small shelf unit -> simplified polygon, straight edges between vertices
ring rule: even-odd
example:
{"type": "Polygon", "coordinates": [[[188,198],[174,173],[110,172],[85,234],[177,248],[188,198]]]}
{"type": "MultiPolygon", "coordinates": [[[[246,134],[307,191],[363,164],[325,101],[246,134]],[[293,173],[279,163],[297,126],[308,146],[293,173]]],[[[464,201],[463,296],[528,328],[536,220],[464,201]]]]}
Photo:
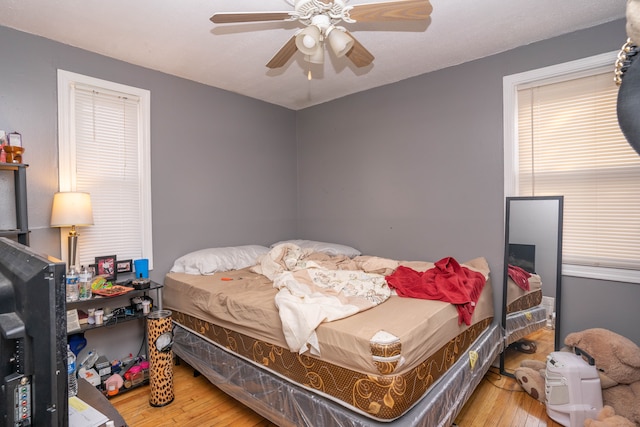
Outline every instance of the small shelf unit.
{"type": "Polygon", "coordinates": [[[15,192],[14,198],[15,200],[16,224],[16,228],[6,229],[0,230],[0,237],[16,238],[19,243],[28,246],[29,242],[28,216],[27,211],[27,193],[26,172],[27,164],[7,163],[0,163],[0,171],[13,171],[13,176],[15,192]]]}
{"type": "MultiPolygon", "coordinates": [[[[136,296],[142,295],[146,295],[150,292],[154,292],[158,301],[158,305],[153,309],[161,309],[162,289],[164,285],[151,281],[149,287],[142,289],[133,289],[127,293],[114,296],[106,297],[95,295],[91,299],[71,302],[66,302],[66,310],[79,309],[86,311],[90,308],[100,308],[104,306],[111,306],[121,304],[124,306],[129,306],[128,300],[136,296]]],[[[132,314],[115,315],[107,319],[100,325],[92,324],[81,324],[79,329],[67,331],[67,336],[78,334],[82,334],[86,332],[106,327],[111,328],[130,321],[140,319],[146,320],[146,315],[139,311],[137,311],[132,314]]],[[[128,387],[123,387],[119,390],[118,394],[124,393],[145,385],[149,385],[149,379],[145,378],[142,382],[128,387]]],[[[115,396],[109,396],[102,385],[97,387],[105,397],[110,398],[115,396]]]]}

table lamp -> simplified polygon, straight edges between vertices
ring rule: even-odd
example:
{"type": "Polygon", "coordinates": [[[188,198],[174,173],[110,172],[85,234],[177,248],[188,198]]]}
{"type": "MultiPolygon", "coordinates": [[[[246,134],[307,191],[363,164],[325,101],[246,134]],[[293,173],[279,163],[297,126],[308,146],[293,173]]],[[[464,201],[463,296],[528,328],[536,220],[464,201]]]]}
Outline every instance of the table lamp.
{"type": "Polygon", "coordinates": [[[93,225],[93,217],[90,197],[89,193],[81,192],[58,192],[54,195],[51,219],[51,227],[71,227],[68,237],[68,261],[69,267],[76,265],[76,253],[78,234],[76,230],[76,226],[82,226],[93,225]]]}

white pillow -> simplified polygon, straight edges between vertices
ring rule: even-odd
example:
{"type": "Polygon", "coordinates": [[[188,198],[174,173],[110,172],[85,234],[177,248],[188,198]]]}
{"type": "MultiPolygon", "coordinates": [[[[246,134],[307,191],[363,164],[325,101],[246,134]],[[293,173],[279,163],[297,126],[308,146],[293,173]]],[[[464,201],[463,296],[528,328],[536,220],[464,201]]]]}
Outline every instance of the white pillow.
{"type": "Polygon", "coordinates": [[[271,245],[272,248],[279,244],[288,243],[294,244],[304,249],[310,249],[316,252],[322,252],[333,256],[342,255],[352,258],[361,255],[360,251],[352,247],[339,244],[299,239],[297,240],[286,240],[277,242],[271,245]]]}
{"type": "Polygon", "coordinates": [[[183,273],[201,275],[211,275],[217,272],[221,272],[245,268],[256,264],[258,257],[268,252],[269,248],[258,245],[246,245],[246,246],[211,248],[199,250],[185,255],[177,259],[169,272],[183,273]]]}

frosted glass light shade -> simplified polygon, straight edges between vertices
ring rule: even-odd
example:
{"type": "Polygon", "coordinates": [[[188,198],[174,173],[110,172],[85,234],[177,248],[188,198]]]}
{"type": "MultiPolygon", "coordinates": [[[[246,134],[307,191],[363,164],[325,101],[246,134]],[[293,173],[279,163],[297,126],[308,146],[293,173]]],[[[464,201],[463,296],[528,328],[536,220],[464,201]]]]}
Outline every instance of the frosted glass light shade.
{"type": "Polygon", "coordinates": [[[90,197],[89,193],[81,192],[59,192],[54,194],[53,204],[51,218],[51,227],[85,226],[94,224],[90,197]]]}
{"type": "Polygon", "coordinates": [[[314,52],[310,55],[306,55],[305,58],[306,61],[315,64],[323,64],[324,62],[324,49],[322,45],[318,45],[314,52]]]}
{"type": "Polygon", "coordinates": [[[328,33],[329,44],[331,48],[337,57],[341,57],[350,51],[353,46],[354,42],[353,38],[341,30],[334,28],[328,33]]]}
{"type": "Polygon", "coordinates": [[[295,40],[296,46],[300,52],[301,52],[305,55],[312,55],[318,47],[320,43],[320,29],[314,25],[310,25],[297,34],[295,40]]]}

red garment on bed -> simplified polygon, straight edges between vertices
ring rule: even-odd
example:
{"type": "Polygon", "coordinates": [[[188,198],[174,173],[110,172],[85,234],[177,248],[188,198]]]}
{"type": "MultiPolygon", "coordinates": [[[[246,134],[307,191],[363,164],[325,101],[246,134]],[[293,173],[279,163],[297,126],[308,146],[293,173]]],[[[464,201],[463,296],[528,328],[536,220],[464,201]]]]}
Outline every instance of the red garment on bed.
{"type": "Polygon", "coordinates": [[[467,325],[471,325],[471,317],[486,281],[484,275],[462,266],[453,257],[447,257],[435,263],[435,267],[424,272],[419,272],[408,267],[400,266],[390,275],[386,277],[387,283],[394,288],[399,296],[445,301],[456,305],[459,317],[459,325],[464,321],[467,325]]]}
{"type": "Polygon", "coordinates": [[[517,266],[512,265],[508,264],[508,275],[519,287],[525,291],[530,291],[529,277],[532,275],[525,270],[517,266]]]}

